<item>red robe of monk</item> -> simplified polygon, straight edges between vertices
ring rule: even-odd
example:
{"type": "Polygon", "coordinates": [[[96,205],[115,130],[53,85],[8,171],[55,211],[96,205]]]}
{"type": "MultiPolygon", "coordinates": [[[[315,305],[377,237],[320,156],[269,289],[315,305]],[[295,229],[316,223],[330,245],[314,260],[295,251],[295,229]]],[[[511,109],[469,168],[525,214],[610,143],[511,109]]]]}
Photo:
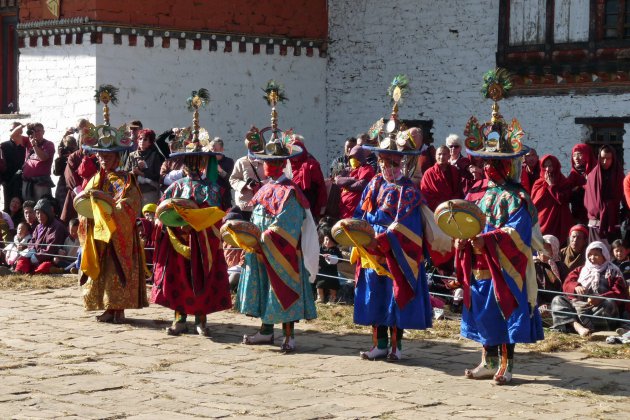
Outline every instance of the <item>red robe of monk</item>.
{"type": "Polygon", "coordinates": [[[318,219],[322,212],[325,208],[327,199],[327,191],[323,174],[319,163],[313,156],[309,154],[303,142],[299,140],[294,140],[293,143],[302,148],[303,153],[294,158],[290,159],[293,178],[293,182],[302,190],[308,201],[314,218],[318,219]]]}
{"type": "Polygon", "coordinates": [[[457,168],[449,164],[441,165],[436,163],[423,174],[420,186],[421,191],[427,202],[429,208],[434,211],[439,204],[451,199],[460,199],[464,197],[461,178],[457,168]]]}
{"type": "Polygon", "coordinates": [[[541,173],[539,179],[535,181],[532,187],[531,194],[532,201],[538,212],[539,222],[543,235],[553,235],[563,244],[566,242],[572,223],[569,201],[571,193],[571,186],[564,175],[561,172],[561,164],[555,156],[549,155],[545,155],[541,160],[541,173]],[[544,165],[549,160],[552,164],[552,176],[554,180],[554,184],[550,185],[545,178],[545,172],[544,165]]]}

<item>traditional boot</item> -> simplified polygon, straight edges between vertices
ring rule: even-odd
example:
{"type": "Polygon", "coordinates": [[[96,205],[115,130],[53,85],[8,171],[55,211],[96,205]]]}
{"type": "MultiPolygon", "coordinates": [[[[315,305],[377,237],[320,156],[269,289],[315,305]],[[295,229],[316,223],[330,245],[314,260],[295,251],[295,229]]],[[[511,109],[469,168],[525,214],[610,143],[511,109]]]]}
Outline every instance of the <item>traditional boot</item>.
{"type": "Polygon", "coordinates": [[[500,347],[500,364],[497,371],[494,376],[494,380],[497,385],[503,385],[511,382],[512,378],[513,359],[514,353],[515,344],[502,344],[500,347]]]}
{"type": "Polygon", "coordinates": [[[242,343],[248,345],[270,344],[274,344],[273,324],[262,324],[260,330],[253,335],[244,334],[242,343]]]}
{"type": "Polygon", "coordinates": [[[174,336],[178,336],[183,333],[187,332],[187,327],[186,323],[187,315],[175,311],[175,319],[171,327],[166,329],[167,335],[174,336]]]}
{"type": "Polygon", "coordinates": [[[284,338],[283,343],[281,346],[281,351],[285,353],[291,353],[295,351],[294,326],[294,322],[289,322],[287,323],[283,323],[284,338]]]}
{"type": "Polygon", "coordinates": [[[379,358],[383,358],[387,357],[388,352],[387,343],[387,331],[385,328],[385,337],[379,337],[379,329],[377,326],[373,326],[373,344],[372,348],[368,351],[360,351],[360,357],[365,360],[374,360],[379,358]]]}
{"type": "Polygon", "coordinates": [[[390,328],[391,340],[391,349],[387,356],[386,362],[399,362],[402,358],[402,340],[403,330],[396,327],[390,328]]]}
{"type": "Polygon", "coordinates": [[[195,317],[195,328],[198,334],[199,335],[205,337],[210,337],[210,332],[208,327],[207,326],[207,316],[205,315],[195,316],[195,317]]]}
{"type": "Polygon", "coordinates": [[[488,379],[493,378],[497,368],[498,364],[498,356],[493,355],[489,355],[486,347],[484,346],[482,350],[482,358],[480,364],[476,367],[472,369],[465,369],[465,377],[471,379],[488,379]]]}

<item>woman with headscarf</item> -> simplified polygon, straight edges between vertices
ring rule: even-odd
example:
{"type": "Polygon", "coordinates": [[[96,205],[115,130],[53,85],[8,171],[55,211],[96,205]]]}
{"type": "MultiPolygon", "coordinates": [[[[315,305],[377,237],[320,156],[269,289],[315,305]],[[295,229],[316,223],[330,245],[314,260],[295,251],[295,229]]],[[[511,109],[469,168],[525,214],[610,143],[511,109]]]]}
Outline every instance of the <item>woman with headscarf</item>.
{"type": "Polygon", "coordinates": [[[566,265],[560,260],[559,249],[559,241],[554,235],[544,235],[543,237],[545,250],[538,253],[534,260],[534,264],[536,271],[536,275],[538,286],[538,299],[539,309],[543,312],[551,301],[555,295],[543,291],[553,291],[558,292],[562,291],[562,286],[564,279],[568,272],[566,265]]]}
{"type": "Polygon", "coordinates": [[[334,181],[336,185],[342,188],[341,195],[341,200],[339,204],[339,215],[340,219],[352,217],[361,197],[363,191],[371,179],[375,176],[375,172],[371,165],[367,164],[367,158],[370,152],[360,146],[354,146],[348,155],[351,170],[348,176],[337,176],[334,181]]]}
{"type": "Polygon", "coordinates": [[[612,146],[605,145],[600,148],[598,155],[598,162],[594,169],[589,173],[585,187],[584,204],[588,214],[589,238],[611,242],[619,237],[619,212],[621,203],[623,199],[623,170],[612,146]]]}
{"type": "Polygon", "coordinates": [[[555,156],[549,155],[544,155],[540,162],[541,170],[540,177],[534,184],[531,191],[531,198],[538,212],[539,222],[543,235],[552,235],[565,241],[571,226],[571,215],[569,205],[570,191],[570,185],[564,176],[561,172],[561,165],[559,161],[555,156]]]}
{"type": "Polygon", "coordinates": [[[291,142],[302,149],[303,153],[290,159],[292,174],[293,176],[292,181],[301,188],[309,203],[312,210],[313,217],[317,221],[326,207],[327,192],[324,177],[319,163],[307,150],[304,143],[304,137],[297,135],[293,135],[291,142]]]}
{"type": "Polygon", "coordinates": [[[586,209],[584,206],[584,186],[586,183],[587,177],[596,164],[594,155],[590,146],[584,143],[579,143],[574,146],[572,150],[571,160],[572,168],[567,180],[571,187],[570,207],[573,218],[573,223],[588,224],[588,219],[586,209]]]}
{"type": "Polygon", "coordinates": [[[586,248],[587,260],[585,264],[569,273],[563,285],[563,291],[572,296],[556,296],[552,301],[551,306],[554,324],[552,328],[565,332],[571,327],[581,336],[586,336],[597,330],[612,328],[608,320],[590,317],[589,315],[601,317],[618,318],[624,307],[623,302],[613,301],[606,298],[623,299],[628,299],[628,289],[622,274],[618,267],[611,262],[610,254],[606,245],[599,241],[594,241],[586,248]]]}

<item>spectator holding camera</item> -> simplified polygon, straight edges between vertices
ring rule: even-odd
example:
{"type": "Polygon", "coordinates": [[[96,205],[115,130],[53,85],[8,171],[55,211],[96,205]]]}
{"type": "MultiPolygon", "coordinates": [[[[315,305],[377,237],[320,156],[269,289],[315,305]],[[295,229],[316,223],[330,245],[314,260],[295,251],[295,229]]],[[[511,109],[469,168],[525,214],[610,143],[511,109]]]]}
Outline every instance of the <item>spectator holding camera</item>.
{"type": "Polygon", "coordinates": [[[51,194],[54,184],[51,178],[51,173],[55,148],[54,144],[44,138],[45,130],[43,124],[36,122],[27,125],[27,133],[30,143],[26,148],[26,156],[22,170],[22,195],[25,200],[38,200],[46,194],[51,194]]]}
{"type": "Polygon", "coordinates": [[[142,196],[142,205],[158,202],[161,196],[159,187],[160,171],[164,159],[155,145],[156,135],[154,131],[149,129],[141,129],[138,134],[138,149],[130,154],[125,169],[130,172],[136,175],[142,196]]]}
{"type": "Polygon", "coordinates": [[[74,136],[79,130],[73,127],[67,129],[65,134],[58,146],[57,151],[57,156],[54,161],[53,168],[53,174],[59,177],[56,190],[55,191],[55,198],[58,203],[64,203],[67,193],[68,188],[64,175],[69,156],[78,149],[77,139],[74,136]]]}
{"type": "Polygon", "coordinates": [[[22,169],[26,154],[26,147],[30,145],[29,138],[23,135],[25,126],[19,122],[12,122],[10,132],[10,139],[0,143],[0,148],[5,164],[5,171],[0,176],[3,185],[4,203],[4,210],[8,212],[10,202],[13,197],[17,197],[22,198],[22,169]]]}
{"type": "MultiPolygon", "coordinates": [[[[244,220],[249,221],[252,213],[253,207],[250,202],[254,195],[268,179],[263,170],[263,162],[257,159],[252,154],[248,154],[236,160],[233,170],[229,178],[229,182],[235,192],[235,205],[239,207],[243,215],[244,220]]],[[[256,128],[252,127],[246,136],[245,142],[248,150],[256,151],[260,146],[260,137],[256,128]]]]}

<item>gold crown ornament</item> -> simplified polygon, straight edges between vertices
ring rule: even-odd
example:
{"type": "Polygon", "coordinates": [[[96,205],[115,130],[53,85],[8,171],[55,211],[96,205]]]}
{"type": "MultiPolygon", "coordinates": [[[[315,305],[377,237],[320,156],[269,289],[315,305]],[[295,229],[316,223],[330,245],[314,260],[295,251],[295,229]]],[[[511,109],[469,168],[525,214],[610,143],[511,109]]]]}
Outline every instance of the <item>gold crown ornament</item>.
{"type": "Polygon", "coordinates": [[[467,123],[464,131],[466,148],[468,153],[473,156],[498,159],[512,159],[524,155],[530,149],[522,144],[522,139],[525,133],[515,117],[509,125],[500,113],[498,102],[507,96],[512,87],[511,76],[507,69],[500,68],[488,71],[484,76],[484,81],[481,92],[485,97],[493,101],[492,108],[491,120],[480,125],[475,117],[471,116],[467,123]]]}

